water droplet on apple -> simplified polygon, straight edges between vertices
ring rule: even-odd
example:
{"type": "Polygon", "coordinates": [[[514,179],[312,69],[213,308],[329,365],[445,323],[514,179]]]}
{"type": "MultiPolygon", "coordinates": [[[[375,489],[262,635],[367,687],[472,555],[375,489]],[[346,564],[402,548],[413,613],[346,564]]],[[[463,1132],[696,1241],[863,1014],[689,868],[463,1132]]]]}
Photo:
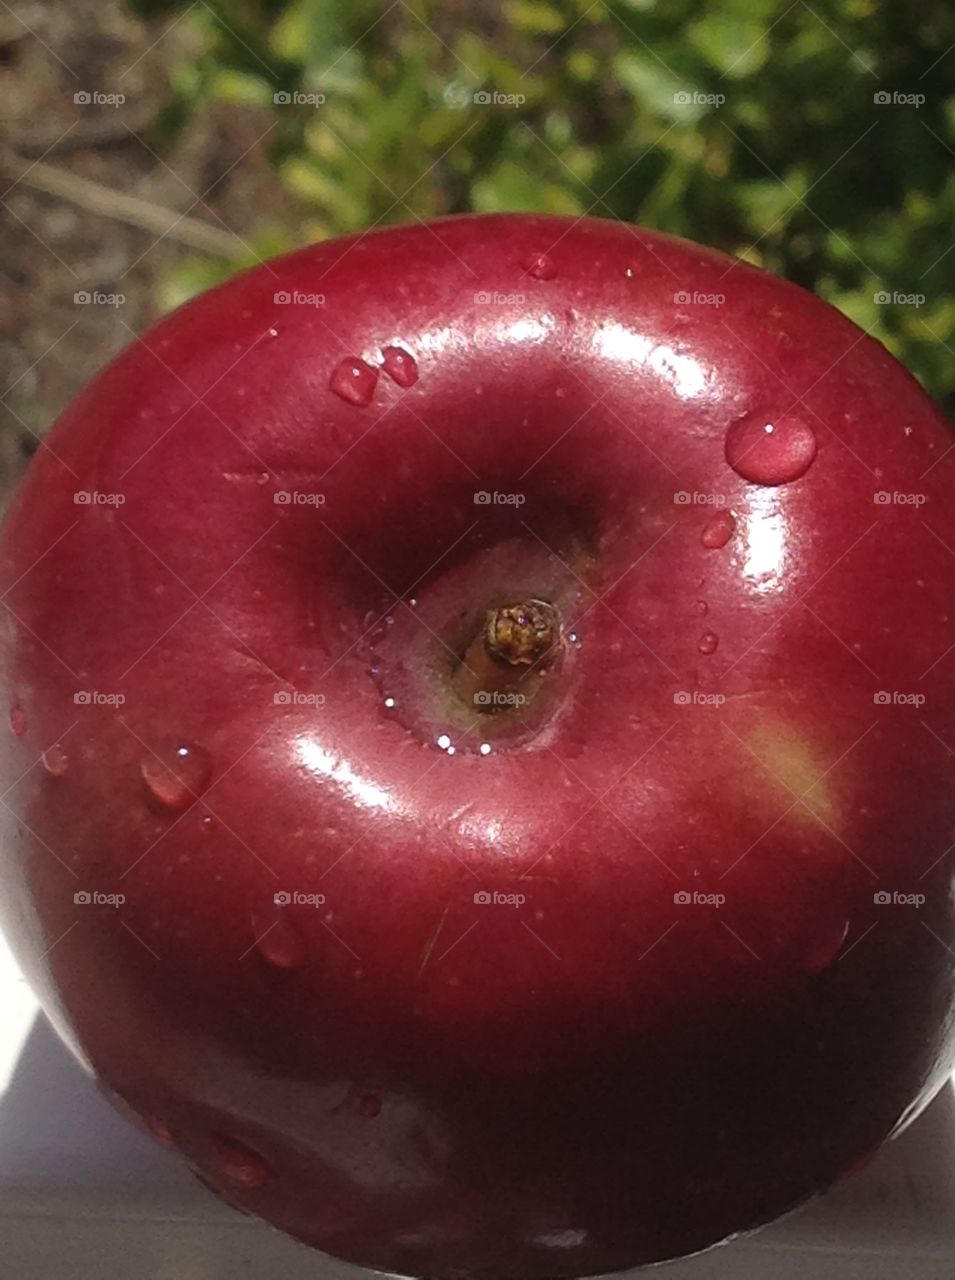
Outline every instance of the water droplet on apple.
{"type": "Polygon", "coordinates": [[[294,922],[280,906],[270,905],[252,912],[252,925],[256,950],[267,963],[275,967],[289,970],[301,968],[305,964],[307,957],[305,942],[294,922]]]}
{"type": "Polygon", "coordinates": [[[737,524],[732,514],[727,511],[721,511],[710,520],[703,529],[701,536],[702,545],[707,548],[716,549],[724,547],[733,535],[737,524]]]}
{"type": "Polygon", "coordinates": [[[805,474],[816,456],[817,442],[814,430],[801,418],[788,414],[770,421],[764,416],[750,414],[732,424],[726,435],[725,453],[728,463],[743,479],[756,484],[776,486],[792,482],[805,474]]]}
{"type": "Polygon", "coordinates": [[[403,388],[409,388],[417,382],[419,375],[417,363],[413,356],[401,347],[395,346],[389,346],[382,351],[383,356],[382,367],[385,373],[399,386],[403,388]]]}
{"type": "Polygon", "coordinates": [[[442,734],[437,737],[436,742],[439,748],[446,751],[450,750],[451,744],[451,738],[446,734],[442,734]]]}
{"type": "Polygon", "coordinates": [[[384,704],[385,708],[389,710],[394,709],[396,702],[395,697],[389,696],[384,699],[384,704]]]}
{"type": "Polygon", "coordinates": [[[9,719],[10,728],[15,737],[20,738],[24,735],[27,727],[27,721],[25,713],[18,704],[11,709],[9,719]]]}
{"type": "Polygon", "coordinates": [[[178,743],[147,755],[141,763],[141,774],[152,795],[165,807],[176,810],[184,810],[202,794],[208,785],[211,774],[211,762],[207,753],[200,747],[185,743],[178,743]]]}
{"type": "Polygon", "coordinates": [[[363,1115],[369,1118],[377,1118],[380,1114],[382,1105],[380,1099],[371,1094],[364,1094],[360,1101],[360,1109],[363,1115]]]}
{"type": "Polygon", "coordinates": [[[43,753],[41,758],[44,767],[48,773],[55,777],[62,776],[68,769],[68,757],[60,744],[54,743],[43,753]]]}
{"type": "Polygon", "coordinates": [[[264,1185],[269,1177],[269,1169],[262,1157],[244,1145],[231,1139],[217,1139],[216,1144],[216,1154],[219,1173],[228,1181],[239,1187],[247,1189],[256,1189],[264,1185]]]}
{"type": "Polygon", "coordinates": [[[143,1118],[145,1126],[151,1135],[164,1146],[172,1146],[174,1142],[173,1136],[168,1126],[158,1117],[149,1115],[143,1118]]]}
{"type": "Polygon", "coordinates": [[[330,389],[343,400],[358,407],[367,406],[372,400],[379,375],[377,371],[362,360],[356,357],[347,357],[338,364],[332,374],[329,383],[330,389]]]}
{"type": "Polygon", "coordinates": [[[522,264],[527,273],[537,280],[547,281],[553,279],[557,273],[556,266],[551,258],[546,253],[538,253],[526,258],[522,264]]]}
{"type": "Polygon", "coordinates": [[[701,616],[705,616],[708,612],[708,605],[706,601],[698,600],[696,603],[697,611],[701,616]]]}
{"type": "Polygon", "coordinates": [[[276,339],[279,335],[279,330],[275,327],[270,327],[267,332],[267,336],[271,339],[276,339]]]}
{"type": "Polygon", "coordinates": [[[211,835],[214,825],[214,820],[210,814],[205,814],[200,818],[199,829],[201,835],[206,836],[211,835]]]}
{"type": "Polygon", "coordinates": [[[490,743],[485,742],[480,745],[479,751],[481,755],[484,756],[490,755],[492,752],[492,747],[490,743]]]}
{"type": "Polygon", "coordinates": [[[698,645],[698,649],[701,654],[710,655],[715,652],[718,646],[718,638],[716,634],[712,632],[706,632],[700,638],[698,645]]]}
{"type": "Polygon", "coordinates": [[[838,922],[824,934],[813,942],[802,958],[805,971],[814,975],[822,972],[832,964],[841,950],[848,935],[850,924],[849,919],[838,922]]]}

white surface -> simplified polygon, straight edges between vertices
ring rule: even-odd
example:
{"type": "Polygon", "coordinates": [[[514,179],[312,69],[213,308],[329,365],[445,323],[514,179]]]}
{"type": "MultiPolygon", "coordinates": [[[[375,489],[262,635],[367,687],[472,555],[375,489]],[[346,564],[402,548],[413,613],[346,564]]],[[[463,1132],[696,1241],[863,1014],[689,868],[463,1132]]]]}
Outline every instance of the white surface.
{"type": "MultiPolygon", "coordinates": [[[[226,1208],[199,1186],[176,1158],[127,1124],[101,1097],[49,1028],[0,937],[0,1276],[28,1280],[367,1280],[368,1273],[331,1261],[226,1208]]],[[[693,1259],[641,1273],[665,1280],[952,1280],[955,1275],[955,1099],[950,1086],[904,1136],[883,1150],[870,1167],[821,1200],[756,1235],[693,1259]]]]}

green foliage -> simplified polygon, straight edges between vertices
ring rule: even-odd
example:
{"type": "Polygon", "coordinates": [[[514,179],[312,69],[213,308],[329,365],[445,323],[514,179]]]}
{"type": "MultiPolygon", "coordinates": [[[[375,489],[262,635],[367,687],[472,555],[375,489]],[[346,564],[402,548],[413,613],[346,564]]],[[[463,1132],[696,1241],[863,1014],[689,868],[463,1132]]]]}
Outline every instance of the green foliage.
{"type": "MultiPolygon", "coordinates": [[[[319,239],[376,225],[472,210],[517,209],[606,216],[650,225],[721,247],[817,290],[887,343],[939,397],[955,395],[955,9],[944,0],[924,0],[913,10],[886,0],[815,0],[812,5],[756,0],[503,0],[495,6],[448,0],[402,0],[390,6],[367,0],[186,0],[131,0],[133,9],[166,24],[177,15],[196,30],[198,53],[172,76],[172,99],[156,128],[173,132],[209,100],[275,114],[270,156],[280,180],[302,204],[298,240],[319,239]]],[[[167,293],[177,299],[191,289],[188,269],[167,293]]],[[[193,271],[195,288],[214,273],[193,271]]]]}

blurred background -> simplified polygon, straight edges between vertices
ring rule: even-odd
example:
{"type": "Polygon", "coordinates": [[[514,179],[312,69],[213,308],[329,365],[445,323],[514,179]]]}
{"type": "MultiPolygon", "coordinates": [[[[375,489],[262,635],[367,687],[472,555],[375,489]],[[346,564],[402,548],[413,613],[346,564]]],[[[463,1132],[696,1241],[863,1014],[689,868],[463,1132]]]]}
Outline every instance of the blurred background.
{"type": "Polygon", "coordinates": [[[9,0],[0,4],[0,502],[55,416],[97,369],[163,312],[232,273],[280,250],[369,227],[468,211],[536,210],[638,221],[714,245],[815,289],[887,345],[952,413],[955,405],[955,8],[946,0],[812,0],[470,0],[9,0]]]}

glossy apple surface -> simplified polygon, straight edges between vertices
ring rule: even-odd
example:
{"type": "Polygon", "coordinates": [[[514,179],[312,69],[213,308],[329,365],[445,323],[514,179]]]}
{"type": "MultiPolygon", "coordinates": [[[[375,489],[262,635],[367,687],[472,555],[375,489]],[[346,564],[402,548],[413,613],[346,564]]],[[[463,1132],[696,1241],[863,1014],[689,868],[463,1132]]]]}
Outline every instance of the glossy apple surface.
{"type": "Polygon", "coordinates": [[[227,1200],[335,1256],[412,1275],[557,1278],[604,1272],[692,1252],[770,1219],[829,1185],[917,1113],[952,1069],[953,965],[955,454],[947,422],[888,353],[831,308],[791,285],[695,245],[613,223],[504,215],[413,226],[316,246],[267,264],[194,301],[130,346],[67,410],[36,458],[2,535],[2,760],[3,925],[58,1029],[107,1086],[227,1200]],[[502,654],[477,654],[487,616],[537,603],[557,620],[550,656],[497,683],[502,654]]]}

